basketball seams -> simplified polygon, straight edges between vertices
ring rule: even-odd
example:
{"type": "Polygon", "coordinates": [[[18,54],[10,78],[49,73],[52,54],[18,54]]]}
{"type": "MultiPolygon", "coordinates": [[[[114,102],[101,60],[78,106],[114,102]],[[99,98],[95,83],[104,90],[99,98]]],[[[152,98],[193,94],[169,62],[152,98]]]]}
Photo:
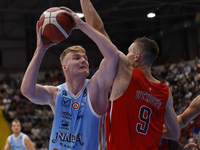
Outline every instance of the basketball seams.
{"type": "MultiPolygon", "coordinates": [[[[43,25],[42,33],[44,36],[44,29],[48,24],[52,24],[53,25],[57,27],[59,31],[63,34],[65,38],[68,38],[69,35],[68,34],[59,24],[57,20],[57,15],[62,11],[50,12],[45,11],[44,14],[44,21],[42,27],[43,25]]],[[[55,43],[56,40],[55,40],[53,35],[52,32],[51,26],[49,25],[49,27],[48,25],[51,37],[55,43]]]]}
{"type": "Polygon", "coordinates": [[[59,42],[69,37],[70,34],[73,27],[73,23],[71,18],[70,17],[66,15],[66,17],[65,18],[64,14],[60,14],[65,11],[62,10],[53,8],[49,8],[51,9],[46,10],[41,16],[39,20],[39,22],[44,22],[39,24],[42,26],[42,35],[45,36],[46,36],[47,40],[54,42],[59,42]],[[63,37],[60,36],[63,35],[63,37]]]}
{"type": "MultiPolygon", "coordinates": [[[[62,27],[65,30],[66,27],[69,29],[71,29],[72,28],[73,24],[71,23],[71,21],[65,18],[57,18],[57,22],[58,22],[58,24],[62,24],[62,23],[60,23],[60,21],[58,21],[59,20],[61,19],[67,22],[65,22],[66,23],[66,26],[65,27],[62,27]]],[[[68,35],[69,33],[67,32],[68,35]]],[[[62,22],[62,21],[61,21],[62,22]]]]}
{"type": "Polygon", "coordinates": [[[73,22],[69,19],[60,17],[57,17],[57,19],[62,19],[68,21],[69,23],[73,22]]]}
{"type": "Polygon", "coordinates": [[[52,13],[52,10],[50,13],[50,17],[48,18],[49,22],[50,26],[49,24],[49,29],[52,40],[55,42],[55,40],[52,33],[51,26],[52,23],[51,22],[52,18],[51,20],[52,15],[51,17],[52,13]]]}

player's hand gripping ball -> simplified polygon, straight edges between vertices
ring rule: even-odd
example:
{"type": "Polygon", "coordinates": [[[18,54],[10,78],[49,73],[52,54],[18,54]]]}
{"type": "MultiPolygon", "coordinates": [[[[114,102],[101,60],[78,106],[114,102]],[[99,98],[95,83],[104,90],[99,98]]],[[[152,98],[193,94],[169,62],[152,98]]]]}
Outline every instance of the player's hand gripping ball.
{"type": "Polygon", "coordinates": [[[41,25],[42,27],[42,34],[43,36],[47,41],[54,42],[58,43],[65,40],[67,38],[68,38],[72,31],[74,24],[73,19],[69,16],[65,14],[61,13],[65,10],[63,10],[58,7],[52,7],[43,12],[44,13],[40,16],[38,24],[40,29],[41,25]]]}

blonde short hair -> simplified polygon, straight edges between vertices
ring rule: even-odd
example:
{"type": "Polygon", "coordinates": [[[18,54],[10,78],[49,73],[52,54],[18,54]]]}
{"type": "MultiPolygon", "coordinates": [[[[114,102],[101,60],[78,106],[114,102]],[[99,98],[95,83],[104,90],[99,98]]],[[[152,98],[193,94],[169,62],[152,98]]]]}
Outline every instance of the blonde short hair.
{"type": "Polygon", "coordinates": [[[80,51],[85,53],[86,55],[86,53],[85,49],[81,46],[77,45],[73,46],[67,48],[61,53],[60,57],[61,65],[63,62],[63,60],[66,55],[70,52],[72,51],[76,52],[80,51]]]}

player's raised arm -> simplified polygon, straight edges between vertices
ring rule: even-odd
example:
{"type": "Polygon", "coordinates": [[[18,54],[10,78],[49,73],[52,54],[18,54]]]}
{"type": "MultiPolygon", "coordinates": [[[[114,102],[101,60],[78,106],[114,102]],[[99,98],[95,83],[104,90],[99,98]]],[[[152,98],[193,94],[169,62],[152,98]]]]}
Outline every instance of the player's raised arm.
{"type": "Polygon", "coordinates": [[[181,114],[177,116],[180,128],[182,128],[186,126],[190,121],[199,115],[200,111],[200,95],[198,95],[191,103],[187,109],[181,114]]]}
{"type": "Polygon", "coordinates": [[[109,39],[110,39],[106,31],[105,30],[103,22],[99,15],[92,4],[90,0],[80,0],[82,10],[84,14],[85,19],[88,24],[101,33],[109,39]]]}
{"type": "Polygon", "coordinates": [[[42,28],[38,28],[38,22],[36,26],[37,40],[37,46],[32,59],[25,73],[21,86],[21,91],[24,96],[34,103],[39,104],[49,104],[52,99],[52,88],[54,89],[56,88],[45,86],[44,86],[37,84],[37,77],[41,63],[46,51],[52,46],[58,43],[44,43],[44,41],[41,36],[42,28]]]}
{"type": "Polygon", "coordinates": [[[71,16],[74,19],[75,23],[74,29],[79,29],[83,32],[95,42],[104,57],[99,67],[99,69],[91,79],[90,88],[94,91],[90,94],[93,107],[98,109],[96,112],[100,113],[98,114],[104,114],[107,109],[107,102],[108,104],[107,98],[103,98],[101,97],[99,92],[96,91],[102,91],[102,93],[101,94],[106,95],[104,94],[108,95],[108,92],[114,80],[116,74],[118,61],[119,57],[119,51],[115,45],[102,34],[80,19],[73,11],[68,8],[62,7],[62,9],[66,10],[66,14],[71,16]]]}
{"type": "Polygon", "coordinates": [[[118,50],[115,45],[110,42],[104,35],[94,29],[89,25],[81,20],[73,11],[68,8],[64,7],[60,7],[65,10],[66,10],[66,14],[71,16],[74,20],[75,21],[75,25],[74,29],[80,29],[82,31],[92,39],[97,45],[101,51],[104,57],[109,57],[111,59],[116,57],[114,56],[119,54],[118,50]]]}

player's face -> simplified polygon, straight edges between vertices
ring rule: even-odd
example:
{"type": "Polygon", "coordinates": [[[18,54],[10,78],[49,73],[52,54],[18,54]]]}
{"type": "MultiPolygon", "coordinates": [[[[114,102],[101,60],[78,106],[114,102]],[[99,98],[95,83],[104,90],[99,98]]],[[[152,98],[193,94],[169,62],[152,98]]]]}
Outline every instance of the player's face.
{"type": "Polygon", "coordinates": [[[71,51],[73,52],[69,52],[65,57],[63,63],[63,70],[67,72],[67,74],[76,75],[80,74],[81,72],[82,76],[84,73],[86,77],[89,73],[89,66],[88,59],[85,53],[81,52],[82,51],[77,52],[71,51]]]}
{"type": "Polygon", "coordinates": [[[12,125],[11,130],[12,128],[13,133],[19,133],[21,130],[21,126],[19,122],[13,122],[12,125]]]}

